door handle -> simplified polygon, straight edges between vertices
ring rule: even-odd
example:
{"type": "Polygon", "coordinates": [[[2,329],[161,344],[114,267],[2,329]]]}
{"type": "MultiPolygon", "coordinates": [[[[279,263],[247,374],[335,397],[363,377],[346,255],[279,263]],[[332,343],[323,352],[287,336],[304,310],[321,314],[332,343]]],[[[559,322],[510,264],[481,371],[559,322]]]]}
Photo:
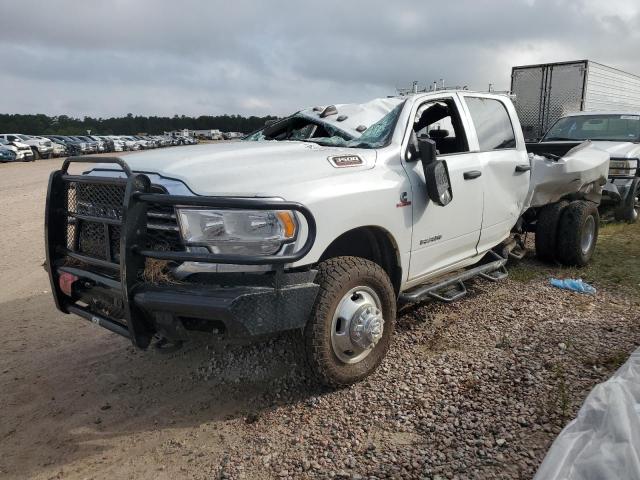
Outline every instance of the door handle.
{"type": "Polygon", "coordinates": [[[518,173],[526,172],[531,170],[531,166],[528,164],[520,164],[515,167],[515,172],[518,173]]]}
{"type": "Polygon", "coordinates": [[[481,171],[474,170],[470,171],[464,172],[463,177],[465,180],[469,180],[477,178],[481,176],[482,174],[482,172],[481,171]]]}

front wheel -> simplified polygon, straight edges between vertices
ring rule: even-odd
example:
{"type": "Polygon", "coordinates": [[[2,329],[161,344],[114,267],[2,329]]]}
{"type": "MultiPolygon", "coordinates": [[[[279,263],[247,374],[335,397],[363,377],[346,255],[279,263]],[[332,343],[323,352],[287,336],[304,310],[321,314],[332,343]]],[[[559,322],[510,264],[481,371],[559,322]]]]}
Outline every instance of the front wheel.
{"type": "Polygon", "coordinates": [[[337,257],[321,263],[316,281],[320,287],[311,317],[305,329],[306,354],[311,371],[320,382],[331,387],[343,387],[364,379],[376,369],[388,351],[395,326],[396,306],[396,296],[389,277],[379,265],[359,257],[337,257]]]}

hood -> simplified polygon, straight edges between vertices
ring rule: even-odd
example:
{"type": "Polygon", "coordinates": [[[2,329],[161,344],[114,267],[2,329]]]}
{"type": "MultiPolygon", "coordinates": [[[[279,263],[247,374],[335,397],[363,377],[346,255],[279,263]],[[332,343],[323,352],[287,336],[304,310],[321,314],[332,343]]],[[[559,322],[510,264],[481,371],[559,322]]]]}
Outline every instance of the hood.
{"type": "Polygon", "coordinates": [[[592,141],[594,146],[609,153],[611,158],[635,158],[640,157],[640,143],[605,141],[592,141]]]}
{"type": "MultiPolygon", "coordinates": [[[[213,144],[205,144],[160,150],[152,150],[130,154],[122,157],[133,171],[148,173],[156,173],[164,177],[182,181],[197,195],[273,196],[283,196],[288,184],[297,184],[328,177],[343,175],[372,168],[375,164],[376,150],[329,147],[298,141],[241,141],[213,144]],[[361,160],[361,165],[338,168],[329,162],[329,157],[341,155],[357,155],[361,160]]],[[[95,168],[113,169],[113,164],[103,164],[95,168]]]]}

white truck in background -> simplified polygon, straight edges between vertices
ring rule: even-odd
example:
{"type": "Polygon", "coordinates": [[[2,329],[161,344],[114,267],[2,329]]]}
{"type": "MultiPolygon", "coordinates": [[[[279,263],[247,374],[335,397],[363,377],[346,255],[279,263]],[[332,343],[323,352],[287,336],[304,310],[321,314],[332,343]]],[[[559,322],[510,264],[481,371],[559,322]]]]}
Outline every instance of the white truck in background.
{"type": "Polygon", "coordinates": [[[15,152],[17,161],[23,161],[27,162],[36,160],[34,154],[31,148],[20,140],[14,140],[15,137],[12,135],[0,135],[0,141],[3,145],[8,148],[15,152]],[[12,138],[11,140],[6,137],[12,138]]]}
{"type": "Polygon", "coordinates": [[[511,92],[515,97],[515,106],[527,141],[538,141],[559,118],[575,113],[584,112],[640,112],[640,76],[587,60],[574,61],[512,67],[511,84],[511,92]]]}
{"type": "Polygon", "coordinates": [[[550,149],[549,145],[558,144],[564,149],[588,140],[595,146],[610,154],[610,166],[608,181],[604,187],[602,207],[606,210],[613,210],[615,220],[635,223],[640,215],[640,110],[628,112],[583,112],[571,114],[561,118],[554,124],[540,141],[543,149],[550,149]]]}
{"type": "Polygon", "coordinates": [[[0,137],[10,142],[17,142],[28,146],[32,150],[33,158],[35,160],[43,158],[50,158],[53,153],[53,148],[51,140],[45,138],[22,134],[0,134],[0,137]]]}
{"type": "Polygon", "coordinates": [[[346,386],[374,372],[392,343],[397,304],[432,299],[451,302],[467,293],[463,282],[476,275],[494,281],[504,277],[508,256],[523,256],[525,233],[536,230],[542,258],[580,266],[591,260],[597,240],[599,220],[597,208],[608,171],[609,155],[585,143],[565,152],[550,154],[541,149],[528,153],[514,106],[506,96],[455,89],[378,100],[363,104],[330,105],[311,108],[274,123],[240,141],[134,153],[122,158],[71,157],[50,177],[46,213],[47,267],[57,308],[75,314],[130,339],[136,347],[145,348],[157,337],[162,348],[181,346],[191,331],[222,332],[230,338],[255,338],[287,330],[298,331],[311,370],[320,381],[331,386],[346,386]],[[74,161],[104,162],[82,175],[71,175],[68,170],[74,161]]]}

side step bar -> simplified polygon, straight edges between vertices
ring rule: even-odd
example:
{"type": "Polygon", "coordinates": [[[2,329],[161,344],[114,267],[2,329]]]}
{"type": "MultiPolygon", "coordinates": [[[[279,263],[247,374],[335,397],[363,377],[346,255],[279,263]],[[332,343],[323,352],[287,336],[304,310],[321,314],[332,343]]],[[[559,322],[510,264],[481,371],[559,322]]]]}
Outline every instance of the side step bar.
{"type": "Polygon", "coordinates": [[[416,287],[412,290],[400,294],[399,299],[400,303],[416,303],[430,298],[441,301],[446,303],[450,303],[461,298],[468,293],[464,285],[464,281],[479,276],[490,281],[496,282],[507,277],[508,273],[505,267],[507,259],[490,250],[489,254],[494,258],[491,262],[455,274],[439,282],[416,287]]]}

